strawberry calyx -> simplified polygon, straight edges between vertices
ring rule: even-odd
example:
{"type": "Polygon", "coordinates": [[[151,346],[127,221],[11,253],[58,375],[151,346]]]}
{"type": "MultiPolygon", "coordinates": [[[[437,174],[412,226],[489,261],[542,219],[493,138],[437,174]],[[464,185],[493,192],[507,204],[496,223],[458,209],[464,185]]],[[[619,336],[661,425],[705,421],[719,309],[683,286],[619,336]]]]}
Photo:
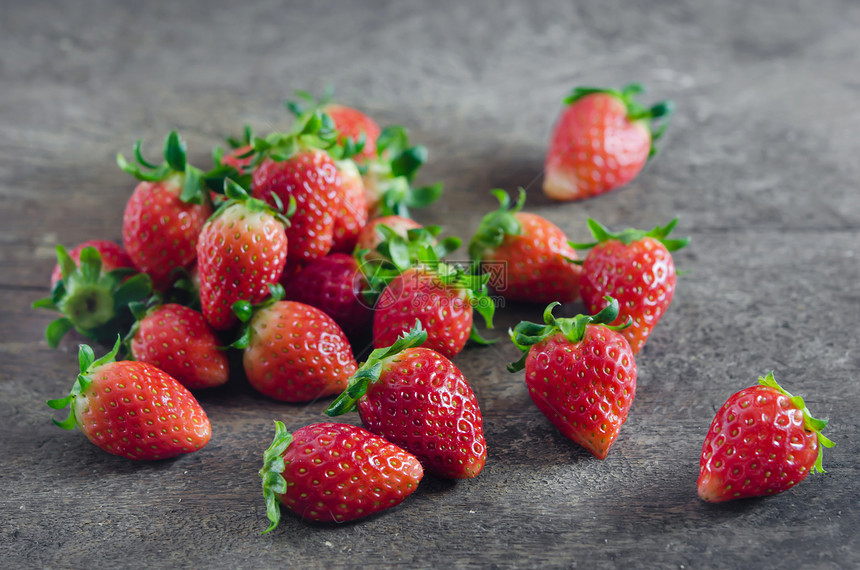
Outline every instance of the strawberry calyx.
{"type": "Polygon", "coordinates": [[[151,163],[144,158],[141,151],[141,140],[136,141],[133,148],[135,163],[128,161],[121,153],[117,154],[116,160],[119,167],[139,180],[150,182],[159,182],[173,177],[182,188],[180,198],[183,202],[193,204],[203,204],[208,202],[209,198],[207,185],[218,181],[218,173],[227,167],[221,166],[210,172],[205,172],[189,163],[187,159],[187,145],[175,129],[169,133],[164,142],[163,149],[164,162],[158,165],[151,163]]]}
{"type": "MultiPolygon", "coordinates": [[[[333,102],[334,93],[332,87],[327,87],[321,98],[317,99],[309,92],[302,90],[296,90],[295,95],[302,101],[294,101],[288,100],[284,102],[285,107],[296,117],[300,120],[313,111],[318,111],[327,115],[325,111],[326,106],[333,102]]],[[[339,161],[349,159],[363,151],[367,141],[363,132],[358,138],[342,136],[335,126],[335,142],[327,149],[334,159],[339,161]]]]}
{"type": "Polygon", "coordinates": [[[526,193],[523,188],[519,188],[519,194],[516,203],[511,203],[510,197],[507,192],[501,189],[495,189],[491,191],[499,201],[500,207],[484,216],[476,232],[470,241],[468,251],[473,264],[478,267],[485,252],[493,250],[501,245],[506,235],[522,235],[522,225],[514,214],[521,211],[525,203],[526,193]]]}
{"type": "Polygon", "coordinates": [[[250,342],[251,331],[250,322],[255,314],[265,309],[270,307],[284,298],[285,292],[283,286],[278,283],[273,283],[268,285],[270,294],[267,298],[258,303],[254,304],[247,300],[241,300],[234,302],[231,307],[233,312],[241,323],[239,330],[239,335],[236,340],[229,344],[227,348],[232,348],[243,349],[247,348],[250,342]]]}
{"type": "Polygon", "coordinates": [[[271,525],[261,534],[265,534],[276,528],[279,523],[281,515],[279,502],[276,495],[287,493],[287,484],[282,474],[286,467],[284,462],[283,455],[293,440],[292,434],[286,428],[283,422],[275,421],[276,433],[271,445],[266,450],[263,455],[263,467],[258,471],[262,481],[263,493],[266,505],[267,516],[271,525]]]}
{"type": "Polygon", "coordinates": [[[826,472],[822,467],[823,451],[824,447],[830,448],[834,446],[834,442],[821,433],[823,429],[827,426],[828,421],[815,418],[811,414],[801,396],[794,396],[779,385],[771,371],[765,376],[758,379],[760,385],[772,388],[788,398],[792,405],[803,412],[804,424],[804,428],[808,431],[815,433],[819,444],[818,451],[818,455],[813,467],[812,471],[822,473],[826,472]]]}
{"type": "MultiPolygon", "coordinates": [[[[46,405],[55,410],[61,410],[70,405],[80,393],[87,389],[93,380],[92,375],[95,370],[110,362],[114,362],[121,345],[121,340],[118,335],[116,341],[110,352],[96,360],[94,352],[90,346],[82,343],[79,347],[79,367],[80,371],[68,395],[62,398],[47,400],[46,405]]],[[[72,409],[67,417],[63,422],[52,418],[53,423],[59,427],[69,430],[74,429],[77,423],[72,409]]]]}
{"type": "Polygon", "coordinates": [[[608,302],[607,306],[595,315],[585,315],[581,314],[570,318],[556,318],[552,313],[553,309],[562,304],[556,301],[548,305],[543,314],[544,325],[523,320],[508,332],[514,345],[524,353],[521,359],[516,362],[507,365],[508,372],[516,372],[522,370],[531,347],[560,332],[572,343],[578,343],[583,339],[587,326],[591,324],[603,326],[611,330],[617,331],[628,327],[633,323],[630,317],[623,325],[610,325],[618,318],[619,310],[619,301],[608,295],[603,298],[608,302]]]}
{"type": "Polygon", "coordinates": [[[588,226],[596,240],[595,242],[583,243],[568,242],[571,247],[578,250],[590,249],[601,243],[612,240],[617,240],[627,245],[648,237],[655,239],[664,245],[669,252],[676,251],[688,245],[690,238],[668,239],[668,235],[672,232],[678,221],[677,217],[664,226],[657,226],[649,231],[629,228],[617,233],[613,233],[594,219],[589,218],[587,222],[588,226]]]}
{"type": "Polygon", "coordinates": [[[152,292],[152,283],[150,277],[143,273],[135,273],[131,268],[120,268],[107,272],[103,271],[102,256],[94,246],[85,247],[81,252],[80,260],[77,264],[62,245],[58,245],[56,250],[62,277],[54,286],[50,296],[36,301],[31,307],[56,311],[64,315],[49,324],[45,332],[48,345],[55,349],[65,334],[72,329],[97,342],[105,342],[125,332],[133,318],[128,308],[128,304],[147,298],[152,292]]]}
{"type": "Polygon", "coordinates": [[[325,411],[326,415],[333,417],[345,414],[356,409],[359,400],[365,395],[370,384],[379,381],[383,367],[392,361],[396,355],[407,349],[420,346],[427,340],[427,333],[423,328],[418,319],[411,330],[400,335],[391,346],[375,349],[371,352],[366,361],[359,366],[356,372],[348,381],[347,388],[332,403],[325,411]]]}
{"type": "Polygon", "coordinates": [[[596,94],[607,94],[618,98],[625,106],[627,110],[627,118],[632,122],[642,121],[648,129],[651,136],[651,145],[649,153],[649,159],[656,154],[657,150],[654,144],[665,132],[668,126],[670,118],[674,111],[674,103],[669,100],[660,101],[649,107],[642,104],[636,100],[637,96],[645,92],[644,87],[636,82],[626,85],[619,90],[593,87],[577,87],[563,100],[565,104],[569,105],[589,95],[596,94]]]}
{"type": "MultiPolygon", "coordinates": [[[[338,132],[333,120],[328,114],[318,108],[314,108],[298,117],[291,131],[271,133],[265,137],[254,136],[250,142],[254,153],[254,159],[251,163],[251,169],[267,158],[277,162],[282,162],[290,159],[302,150],[315,149],[330,151],[336,146],[338,132]]],[[[247,154],[242,157],[251,156],[247,154]]]]}
{"type": "Polygon", "coordinates": [[[297,207],[295,198],[291,196],[285,211],[283,202],[276,193],[271,194],[275,207],[262,200],[252,197],[244,187],[230,178],[225,178],[223,182],[226,199],[210,217],[209,220],[219,217],[230,207],[239,203],[252,212],[265,212],[275,217],[285,228],[290,226],[289,218],[295,213],[297,207]]]}

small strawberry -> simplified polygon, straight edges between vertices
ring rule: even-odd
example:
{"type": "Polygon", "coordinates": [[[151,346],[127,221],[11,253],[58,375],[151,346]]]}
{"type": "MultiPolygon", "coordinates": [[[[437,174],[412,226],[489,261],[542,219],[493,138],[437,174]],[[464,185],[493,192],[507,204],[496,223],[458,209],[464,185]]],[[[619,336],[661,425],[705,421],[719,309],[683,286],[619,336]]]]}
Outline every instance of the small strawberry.
{"type": "Polygon", "coordinates": [[[130,164],[121,154],[117,156],[117,163],[125,171],[141,180],[126,205],[123,218],[123,242],[128,254],[140,270],[150,275],[157,290],[164,290],[171,284],[174,270],[185,268],[194,262],[196,254],[196,242],[201,229],[213,210],[209,199],[208,190],[204,188],[204,173],[189,164],[186,159],[186,146],[175,131],[169,134],[164,145],[165,162],[158,166],[151,164],[144,160],[140,152],[140,141],[135,145],[134,152],[139,165],[130,164]]]}
{"type": "Polygon", "coordinates": [[[208,220],[202,230],[197,244],[198,270],[200,281],[200,297],[203,314],[210,326],[217,330],[226,330],[238,322],[232,310],[233,303],[243,300],[255,303],[263,299],[269,291],[269,285],[278,282],[286,262],[288,245],[284,227],[290,223],[282,214],[273,210],[261,201],[252,198],[239,186],[228,179],[225,185],[229,200],[208,220]]]}
{"type": "Polygon", "coordinates": [[[346,390],[325,412],[330,416],[338,416],[357,408],[365,428],[414,454],[421,462],[426,472],[445,478],[460,479],[476,477],[483,468],[487,457],[482,418],[476,396],[460,370],[440,353],[420,346],[428,336],[417,322],[415,327],[402,336],[391,346],[374,350],[350,380],[346,390]]]}
{"type": "Polygon", "coordinates": [[[139,321],[132,330],[129,346],[132,359],[153,365],[173,377],[190,390],[213,387],[225,384],[228,379],[228,361],[225,353],[218,348],[221,344],[201,313],[181,305],[169,303],[151,308],[147,311],[144,306],[135,306],[139,311],[139,321]]]}
{"type": "Polygon", "coordinates": [[[279,300],[284,293],[278,286],[273,286],[271,298],[253,307],[247,302],[237,303],[235,310],[246,325],[241,337],[230,346],[244,350],[243,359],[244,369],[249,383],[259,392],[274,399],[290,402],[306,402],[341,392],[346,387],[348,378],[355,372],[357,365],[347,337],[334,320],[321,310],[299,302],[279,300]]]}
{"type": "Polygon", "coordinates": [[[717,502],[750,497],[770,495],[786,491],[806,478],[810,472],[824,472],[822,465],[823,447],[832,447],[834,443],[821,433],[828,423],[812,417],[801,397],[792,395],[783,389],[770,373],[759,380],[760,385],[746,388],[732,395],[718,411],[712,422],[703,444],[698,481],[698,494],[704,501],[717,502]]]}
{"type": "Polygon", "coordinates": [[[424,226],[414,220],[401,216],[391,215],[377,218],[371,220],[363,227],[358,236],[355,249],[360,251],[361,250],[375,251],[380,244],[386,239],[386,235],[378,227],[385,226],[406,240],[407,232],[414,229],[420,229],[424,226]]]}
{"type": "Polygon", "coordinates": [[[372,305],[365,301],[363,294],[369,287],[367,280],[362,272],[356,259],[352,256],[340,253],[335,253],[311,262],[296,275],[291,277],[284,283],[285,299],[299,302],[316,307],[331,316],[349,337],[353,338],[369,329],[372,321],[372,305]]]}
{"type": "Polygon", "coordinates": [[[109,242],[96,242],[83,243],[70,254],[61,246],[57,246],[58,266],[61,275],[56,279],[56,268],[52,277],[52,296],[33,302],[33,308],[41,308],[59,312],[63,315],[49,324],[46,330],[46,338],[49,345],[55,349],[64,335],[72,329],[89,338],[99,342],[109,342],[118,335],[125,336],[134,320],[128,304],[141,301],[151,295],[152,284],[148,275],[136,271],[130,264],[130,260],[122,255],[122,248],[109,242]]]}
{"type": "Polygon", "coordinates": [[[152,365],[140,362],[113,360],[121,344],[118,338],[112,351],[97,361],[90,346],[81,345],[79,352],[80,372],[68,396],[46,402],[49,407],[58,410],[71,405],[71,412],[63,422],[53,421],[60,427],[71,430],[77,425],[90,441],[105,451],[134,460],[164,459],[199,450],[209,442],[211,435],[210,423],[204,411],[191,393],[175,379],[152,365]]]}
{"type": "MultiPolygon", "coordinates": [[[[135,265],[122,246],[110,241],[104,240],[89,240],[80,244],[68,252],[69,257],[74,261],[76,265],[80,265],[80,260],[81,252],[87,247],[92,247],[96,249],[100,255],[102,266],[102,271],[108,273],[117,269],[129,269],[136,273],[137,271],[135,265]]],[[[58,262],[55,266],[51,275],[50,283],[52,290],[56,285],[62,278],[62,268],[58,262]]]]}
{"type": "Polygon", "coordinates": [[[342,180],[341,189],[343,200],[342,206],[335,214],[331,252],[352,253],[355,248],[359,236],[368,221],[368,210],[362,178],[357,166],[351,159],[337,160],[337,166],[340,171],[342,180]]]}
{"type": "Polygon", "coordinates": [[[377,122],[364,113],[353,108],[333,103],[323,105],[322,110],[331,117],[338,132],[338,144],[343,145],[351,144],[346,139],[351,139],[355,145],[361,145],[361,150],[354,155],[354,159],[357,163],[361,164],[376,157],[376,141],[382,132],[377,122]]]}
{"type": "MultiPolygon", "coordinates": [[[[495,308],[494,302],[487,294],[487,280],[490,275],[480,276],[471,275],[460,268],[439,261],[435,252],[429,247],[424,250],[416,266],[409,268],[393,277],[378,297],[374,310],[373,339],[374,347],[379,348],[393,344],[398,336],[409,331],[417,319],[428,334],[427,346],[450,358],[461,352],[469,339],[482,344],[490,344],[478,334],[473,318],[473,309],[483,317],[487,328],[492,328],[492,320],[495,308]]],[[[371,289],[376,289],[379,285],[371,284],[371,289]]]]}
{"type": "Polygon", "coordinates": [[[280,521],[281,514],[278,501],[294,513],[307,520],[323,522],[344,522],[364,517],[396,506],[416,490],[423,476],[423,469],[417,458],[400,448],[358,426],[334,423],[318,423],[303,427],[290,434],[282,422],[276,421],[276,434],[271,445],[264,453],[264,464],[260,472],[267,513],[271,524],[265,532],[273,530],[280,521]]]}
{"type": "Polygon", "coordinates": [[[469,245],[470,257],[478,272],[491,271],[490,284],[494,290],[509,300],[547,304],[553,301],[572,302],[578,299],[582,269],[576,262],[578,258],[562,230],[543,217],[521,211],[525,201],[525,191],[521,189],[517,203],[512,206],[508,194],[503,190],[492,190],[500,202],[500,208],[484,216],[479,227],[469,245]]]}
{"type": "Polygon", "coordinates": [[[544,312],[544,325],[522,321],[511,332],[511,339],[518,348],[525,353],[519,361],[508,366],[509,371],[514,372],[525,369],[525,381],[532,399],[538,408],[562,434],[580,445],[599,459],[605,458],[627,418],[636,392],[637,370],[633,354],[626,339],[616,331],[618,327],[608,326],[618,316],[618,302],[608,297],[608,307],[594,316],[581,315],[571,318],[555,318],[551,310],[560,303],[551,303],[544,312]]]}
{"type": "Polygon", "coordinates": [[[617,324],[632,319],[632,326],[622,331],[636,354],[641,350],[652,330],[668,308],[673,297],[676,283],[676,272],[671,253],[687,245],[689,238],[679,239],[666,239],[677,223],[677,218],[663,227],[657,227],[648,232],[630,228],[614,235],[594,220],[589,218],[588,225],[597,241],[586,244],[570,244],[577,249],[590,249],[582,265],[581,295],[586,308],[592,313],[596,313],[606,306],[604,298],[608,295],[618,299],[620,310],[617,324]]]}
{"type": "Polygon", "coordinates": [[[596,88],[576,88],[564,101],[566,105],[553,128],[545,163],[544,193],[551,198],[564,201],[583,199],[604,193],[629,183],[636,177],[650,157],[656,152],[654,142],[662,136],[668,124],[668,119],[673,109],[671,102],[663,101],[647,108],[634,100],[643,90],[640,85],[632,84],[619,91],[596,88]],[[659,127],[653,131],[651,121],[661,120],[659,127]]]}

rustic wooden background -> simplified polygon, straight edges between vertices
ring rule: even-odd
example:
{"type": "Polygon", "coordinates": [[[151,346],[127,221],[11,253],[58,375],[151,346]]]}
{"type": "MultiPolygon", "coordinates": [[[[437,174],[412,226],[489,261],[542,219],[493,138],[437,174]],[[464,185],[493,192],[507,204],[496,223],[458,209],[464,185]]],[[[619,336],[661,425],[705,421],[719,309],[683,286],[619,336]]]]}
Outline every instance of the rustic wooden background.
{"type": "MultiPolygon", "coordinates": [[[[860,55],[860,5],[849,0],[688,2],[381,2],[146,2],[3,0],[0,18],[0,475],[0,565],[7,567],[280,567],[398,566],[751,568],[756,567],[847,568],[860,566],[858,477],[860,380],[860,55]],[[445,181],[445,200],[415,217],[468,239],[482,214],[494,206],[489,188],[529,188],[529,209],[551,218],[576,241],[586,240],[589,215],[613,227],[652,227],[679,215],[678,235],[692,236],[691,246],[675,255],[683,275],[672,307],[639,357],[639,388],[629,420],[606,461],[598,461],[559,435],[531,403],[519,375],[509,375],[503,365],[517,356],[510,342],[466,351],[455,359],[478,394],[485,420],[490,461],[478,479],[455,483],[427,477],[416,494],[394,510],[350,525],[310,525],[286,514],[278,531],[261,537],[267,523],[256,472],[277,418],[294,428],[320,420],[327,402],[288,406],[257,396],[239,376],[223,389],[199,394],[213,424],[214,438],[203,451],[171,461],[138,464],[102,453],[79,434],[53,428],[44,400],[64,394],[75,378],[77,337],[66,338],[59,350],[48,349],[41,333],[53,315],[28,306],[46,293],[56,243],[73,245],[90,238],[120,239],[121,210],[135,183],[113,163],[139,137],[152,157],[167,132],[175,127],[188,139],[192,161],[206,167],[209,149],[247,123],[263,131],[289,124],[280,103],[298,88],[318,92],[333,84],[340,101],[364,109],[384,124],[403,123],[432,152],[421,181],[445,181]],[[718,505],[703,504],[694,492],[701,444],[716,406],[771,369],[788,389],[804,394],[813,413],[832,419],[827,433],[837,443],[823,461],[828,471],[777,497],[718,505]],[[678,108],[660,154],[631,186],[584,203],[550,204],[538,190],[546,139],[563,97],[575,84],[619,86],[634,79],[647,84],[649,101],[671,97],[678,108]]],[[[541,307],[508,305],[498,317],[498,336],[521,318],[538,319],[541,307]]]]}

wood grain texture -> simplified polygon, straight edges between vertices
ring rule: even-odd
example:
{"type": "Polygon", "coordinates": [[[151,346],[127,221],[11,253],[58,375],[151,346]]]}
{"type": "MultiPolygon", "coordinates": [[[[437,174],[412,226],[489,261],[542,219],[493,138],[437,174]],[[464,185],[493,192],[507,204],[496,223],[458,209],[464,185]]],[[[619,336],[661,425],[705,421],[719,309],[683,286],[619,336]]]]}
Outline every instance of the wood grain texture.
{"type": "MultiPolygon", "coordinates": [[[[733,2],[491,2],[232,2],[132,3],[86,0],[67,6],[46,0],[8,0],[0,20],[0,413],[5,422],[0,447],[0,559],[5,567],[397,567],[775,568],[777,555],[800,568],[860,567],[858,442],[860,282],[860,107],[859,6],[850,0],[733,2]],[[312,525],[286,514],[279,530],[263,537],[265,514],[257,471],[277,418],[293,429],[320,420],[327,402],[288,406],[257,395],[237,373],[227,386],[199,395],[213,425],[213,441],[200,452],[166,462],[134,463],[102,453],[80,435],[55,429],[44,400],[61,395],[75,379],[77,336],[51,351],[41,335],[52,314],[28,307],[46,291],[57,242],[72,246],[89,238],[119,239],[122,210],[135,184],[113,162],[142,138],[147,156],[157,157],[164,134],[176,127],[188,141],[191,161],[206,168],[210,148],[248,124],[263,132],[290,124],[281,103],[295,88],[318,92],[333,84],[341,102],[364,109],[384,124],[402,123],[431,153],[420,182],[444,181],[445,199],[415,217],[468,240],[482,214],[495,206],[489,188],[528,188],[528,209],[554,220],[575,242],[588,239],[585,221],[592,216],[613,228],[650,227],[680,216],[677,234],[692,236],[692,245],[674,256],[683,275],[673,304],[639,356],[639,387],[630,418],[607,459],[599,462],[558,434],[532,404],[520,376],[508,374],[503,365],[518,356],[510,342],[465,351],[454,360],[472,384],[483,410],[490,459],[478,479],[453,483],[427,476],[415,494],[392,511],[345,525],[312,525]],[[837,444],[823,459],[828,471],[779,496],[720,505],[703,504],[694,492],[700,447],[714,411],[727,397],[772,369],[786,388],[804,394],[812,412],[832,419],[827,433],[837,444]],[[577,83],[616,86],[635,80],[649,86],[648,101],[671,97],[678,109],[659,155],[630,186],[575,205],[550,203],[540,192],[543,152],[562,97],[577,83]]],[[[497,337],[522,318],[539,319],[542,307],[508,304],[497,317],[497,337]]],[[[576,302],[562,308],[570,316],[583,308],[576,302]]]]}

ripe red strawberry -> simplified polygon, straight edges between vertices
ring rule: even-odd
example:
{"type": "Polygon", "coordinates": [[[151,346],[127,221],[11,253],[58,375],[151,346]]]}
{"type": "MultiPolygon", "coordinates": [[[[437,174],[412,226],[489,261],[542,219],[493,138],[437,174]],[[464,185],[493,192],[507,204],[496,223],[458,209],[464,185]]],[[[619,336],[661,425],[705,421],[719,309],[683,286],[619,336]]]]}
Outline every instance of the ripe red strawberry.
{"type": "MultiPolygon", "coordinates": [[[[134,264],[123,247],[113,242],[105,240],[89,240],[80,244],[68,252],[69,257],[74,261],[76,265],[80,265],[80,256],[84,248],[88,247],[92,247],[96,249],[101,257],[102,271],[108,273],[116,269],[130,269],[137,273],[136,268],[134,264]]],[[[56,286],[56,283],[62,279],[62,272],[60,264],[56,263],[51,276],[50,284],[52,289],[56,286]]]]}
{"type": "Polygon", "coordinates": [[[730,397],[718,411],[712,422],[703,445],[697,486],[699,496],[705,501],[718,502],[749,497],[771,495],[787,490],[803,480],[812,472],[824,472],[822,465],[823,447],[832,447],[834,443],[821,433],[828,423],[812,417],[801,397],[792,395],[783,389],[770,373],[765,377],[759,377],[759,385],[743,389],[730,397]]]}
{"type": "Polygon", "coordinates": [[[511,207],[509,195],[503,190],[492,191],[500,201],[500,209],[485,215],[469,246],[470,258],[479,272],[490,272],[490,287],[507,299],[521,302],[548,303],[553,301],[572,302],[579,298],[580,280],[583,268],[574,261],[579,258],[562,230],[543,217],[521,211],[525,201],[525,191],[520,189],[519,200],[511,207]]]}
{"type": "Polygon", "coordinates": [[[58,426],[71,430],[77,425],[90,441],[105,451],[131,459],[140,460],[164,459],[195,451],[205,446],[211,437],[211,427],[206,414],[192,394],[175,379],[152,365],[133,361],[113,361],[121,343],[118,339],[112,351],[97,361],[90,346],[81,345],[79,353],[80,373],[68,396],[46,402],[50,407],[58,410],[71,405],[70,415],[62,422],[54,421],[58,426]]]}
{"type": "Polygon", "coordinates": [[[673,107],[670,101],[663,101],[647,109],[633,99],[644,90],[634,83],[619,91],[595,88],[576,88],[564,101],[566,105],[553,129],[545,162],[544,192],[551,198],[565,201],[582,199],[604,193],[627,184],[635,178],[648,160],[656,151],[653,144],[664,132],[673,107]],[[657,130],[652,130],[651,121],[663,119],[657,130]]]}
{"type": "Polygon", "coordinates": [[[369,286],[354,256],[338,253],[334,253],[310,263],[298,274],[289,278],[284,284],[285,292],[285,299],[299,302],[316,307],[331,316],[335,321],[350,338],[369,330],[372,319],[372,306],[362,296],[369,286]]]}
{"type": "Polygon", "coordinates": [[[291,226],[286,230],[289,246],[288,258],[291,264],[305,264],[328,254],[333,244],[334,220],[343,203],[342,177],[334,161],[328,153],[321,149],[310,148],[298,151],[281,161],[266,157],[253,171],[253,196],[275,206],[278,199],[285,204],[294,199],[297,209],[290,220],[291,226]]]}
{"type": "Polygon", "coordinates": [[[208,192],[203,185],[203,173],[186,162],[186,145],[174,130],[165,140],[164,151],[165,162],[158,167],[143,160],[138,143],[135,147],[135,154],[140,166],[128,163],[120,154],[116,160],[122,169],[141,180],[126,205],[123,218],[123,242],[126,250],[138,269],[149,274],[156,289],[164,290],[172,283],[174,271],[188,266],[195,261],[197,239],[203,225],[212,213],[208,192]]]}
{"type": "Polygon", "coordinates": [[[610,297],[608,307],[594,316],[581,315],[571,318],[554,318],[551,310],[560,303],[551,303],[544,312],[544,325],[522,321],[511,332],[512,342],[525,353],[521,360],[508,366],[509,371],[514,372],[525,369],[525,381],[532,399],[538,408],[561,433],[586,449],[599,459],[605,458],[627,418],[636,392],[637,370],[633,354],[626,339],[607,323],[613,322],[618,314],[618,303],[610,297]]]}
{"type": "Polygon", "coordinates": [[[358,236],[355,250],[368,250],[372,252],[386,239],[385,234],[379,230],[379,226],[386,226],[405,239],[406,239],[408,230],[419,229],[423,227],[421,224],[410,218],[393,215],[376,218],[371,220],[363,227],[358,236]]]}
{"type": "Polygon", "coordinates": [[[416,327],[401,337],[391,346],[374,350],[349,382],[349,387],[325,412],[331,416],[341,415],[357,407],[365,428],[414,454],[421,462],[426,472],[440,477],[458,479],[476,477],[483,468],[487,457],[482,418],[476,396],[461,372],[451,361],[432,349],[419,347],[428,337],[417,322],[416,327]]]}
{"type": "Polygon", "coordinates": [[[113,243],[97,242],[86,242],[73,250],[74,258],[61,246],[57,246],[58,266],[61,275],[56,280],[56,268],[52,277],[52,296],[33,302],[33,308],[42,308],[59,312],[62,316],[50,323],[46,330],[46,339],[51,347],[56,348],[64,335],[72,328],[87,337],[100,342],[109,342],[119,335],[125,335],[134,320],[128,304],[141,301],[151,295],[152,285],[150,278],[132,267],[129,258],[123,256],[121,248],[113,243]],[[106,253],[103,261],[101,250],[106,253]]]}
{"type": "Polygon", "coordinates": [[[331,103],[323,105],[322,110],[330,116],[338,133],[338,144],[347,144],[346,138],[350,139],[361,146],[361,150],[354,155],[354,160],[360,164],[376,157],[376,142],[381,132],[379,125],[371,117],[356,109],[338,104],[331,103]]]}
{"type": "MultiPolygon", "coordinates": [[[[392,345],[400,335],[409,332],[417,320],[428,333],[427,346],[450,358],[460,353],[469,339],[484,344],[489,344],[478,334],[473,317],[473,310],[477,311],[484,319],[487,328],[492,328],[492,319],[495,307],[493,300],[487,294],[487,276],[473,276],[456,267],[440,262],[432,250],[427,247],[418,265],[407,269],[394,277],[382,291],[375,305],[373,329],[373,346],[378,348],[392,345]]],[[[371,283],[371,288],[379,287],[371,283]]]]}
{"type": "Polygon", "coordinates": [[[282,422],[276,421],[276,435],[271,445],[264,454],[264,464],[260,472],[270,525],[265,532],[273,530],[279,523],[281,514],[278,501],[296,514],[311,521],[342,522],[358,519],[396,506],[416,490],[423,476],[423,469],[417,458],[400,448],[358,426],[334,423],[318,423],[303,427],[290,434],[282,422]]]}
{"type": "Polygon", "coordinates": [[[342,183],[341,188],[343,200],[342,206],[335,214],[331,252],[352,253],[360,233],[368,221],[368,209],[361,175],[355,163],[351,160],[345,159],[337,162],[341,175],[342,183]]]}
{"type": "Polygon", "coordinates": [[[348,339],[334,320],[319,309],[299,302],[279,300],[283,292],[274,287],[272,298],[252,309],[244,305],[237,310],[248,328],[232,347],[244,349],[243,364],[248,381],[258,392],[275,399],[291,402],[304,402],[338,393],[346,387],[347,381],[357,367],[348,339]]]}
{"type": "Polygon", "coordinates": [[[203,314],[210,326],[217,330],[226,330],[238,322],[232,310],[232,305],[241,299],[255,304],[268,294],[270,284],[277,283],[284,268],[287,256],[287,238],[283,228],[289,223],[284,216],[268,207],[265,203],[249,197],[241,187],[228,180],[226,193],[230,200],[219,208],[202,229],[197,246],[198,270],[200,281],[200,297],[203,314]]]}
{"type": "Polygon", "coordinates": [[[169,303],[153,308],[141,315],[132,332],[129,351],[135,360],[153,365],[173,377],[190,390],[213,387],[225,384],[229,378],[228,361],[225,353],[218,348],[221,344],[201,313],[181,305],[169,303]]]}
{"type": "Polygon", "coordinates": [[[581,295],[586,308],[592,313],[596,313],[606,306],[605,297],[609,295],[617,299],[621,308],[615,325],[632,318],[632,325],[621,333],[627,338],[635,354],[641,350],[652,330],[668,308],[673,297],[676,283],[676,272],[671,253],[687,245],[689,238],[679,239],[666,239],[677,223],[677,218],[663,227],[657,227],[648,232],[630,228],[614,235],[594,220],[588,219],[588,225],[597,241],[589,244],[570,244],[577,249],[591,248],[584,261],[581,282],[581,295]]]}

